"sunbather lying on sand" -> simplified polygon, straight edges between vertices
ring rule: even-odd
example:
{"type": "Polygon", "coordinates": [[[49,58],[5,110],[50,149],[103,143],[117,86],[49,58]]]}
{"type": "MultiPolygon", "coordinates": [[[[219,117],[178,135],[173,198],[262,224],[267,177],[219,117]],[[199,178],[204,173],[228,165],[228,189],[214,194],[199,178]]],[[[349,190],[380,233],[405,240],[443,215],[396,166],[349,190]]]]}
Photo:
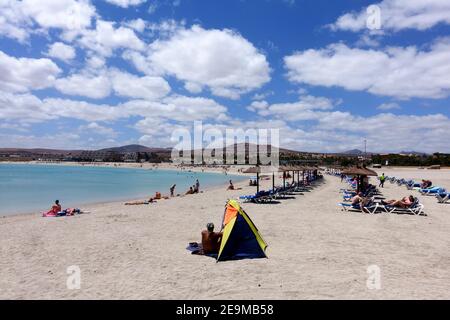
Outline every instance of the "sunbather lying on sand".
{"type": "Polygon", "coordinates": [[[155,198],[151,198],[147,201],[140,201],[126,202],[125,205],[143,205],[155,202],[157,202],[153,199],[155,198]]]}
{"type": "Polygon", "coordinates": [[[410,207],[414,202],[414,198],[411,194],[409,197],[404,197],[400,200],[394,200],[396,199],[385,201],[382,200],[381,203],[385,205],[388,205],[396,207],[405,208],[410,207]]]}

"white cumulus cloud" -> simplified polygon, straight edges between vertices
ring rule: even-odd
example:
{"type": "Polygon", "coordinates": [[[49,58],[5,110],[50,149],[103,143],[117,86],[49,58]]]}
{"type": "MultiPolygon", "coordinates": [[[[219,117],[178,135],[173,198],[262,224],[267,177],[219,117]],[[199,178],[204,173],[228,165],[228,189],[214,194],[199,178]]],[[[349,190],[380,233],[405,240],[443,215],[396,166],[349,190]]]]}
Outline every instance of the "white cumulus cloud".
{"type": "Polygon", "coordinates": [[[127,8],[131,6],[137,6],[142,4],[146,2],[148,0],[104,0],[107,2],[111,4],[113,4],[123,8],[127,8]]]}
{"type": "Polygon", "coordinates": [[[125,97],[147,99],[152,101],[165,96],[169,93],[171,89],[167,81],[160,77],[152,76],[145,76],[141,77],[116,70],[113,70],[110,74],[110,78],[112,82],[112,87],[117,95],[125,97]]]}
{"type": "Polygon", "coordinates": [[[378,50],[367,50],[356,48],[351,48],[343,44],[333,44],[323,49],[311,49],[295,53],[284,58],[285,66],[288,71],[289,80],[296,83],[304,83],[312,85],[329,87],[336,86],[350,90],[367,91],[377,95],[390,96],[402,99],[406,99],[415,97],[422,98],[446,98],[450,93],[450,41],[447,37],[437,41],[427,50],[421,50],[414,46],[406,47],[390,47],[378,50]]]}
{"type": "Polygon", "coordinates": [[[179,28],[166,40],[157,40],[150,45],[148,54],[127,53],[124,57],[131,60],[139,71],[148,73],[165,74],[171,75],[182,81],[186,82],[186,87],[194,92],[198,92],[200,87],[208,87],[215,95],[233,98],[260,87],[270,80],[270,68],[265,56],[261,53],[247,40],[237,33],[229,30],[206,30],[199,26],[194,26],[189,29],[179,28]]]}
{"type": "Polygon", "coordinates": [[[56,78],[61,72],[60,68],[52,61],[50,59],[44,58],[37,59],[24,57],[18,58],[10,56],[1,51],[0,52],[0,90],[5,90],[13,92],[25,92],[29,90],[43,89],[52,86],[56,78]]]}
{"type": "Polygon", "coordinates": [[[87,97],[95,99],[101,99],[107,97],[113,92],[119,96],[137,99],[155,100],[164,97],[169,93],[171,89],[167,81],[160,77],[154,76],[144,76],[142,77],[115,69],[108,70],[103,68],[97,70],[91,69],[87,69],[75,74],[56,80],[55,87],[61,92],[68,95],[87,97]]]}
{"type": "Polygon", "coordinates": [[[74,59],[76,55],[76,51],[73,47],[60,42],[56,42],[49,46],[49,49],[47,53],[48,56],[56,58],[67,62],[74,59]]]}
{"type": "Polygon", "coordinates": [[[116,27],[116,22],[97,20],[95,29],[84,30],[81,37],[77,40],[83,47],[104,56],[111,56],[114,50],[119,49],[130,49],[138,51],[143,50],[145,46],[144,42],[140,39],[138,37],[132,29],[122,26],[116,27]]]}
{"type": "MultiPolygon", "coordinates": [[[[398,31],[408,29],[426,30],[440,23],[446,24],[450,24],[450,2],[446,0],[384,0],[375,4],[379,7],[381,16],[381,30],[387,30],[398,31]]],[[[360,11],[347,13],[339,17],[335,23],[331,25],[332,29],[337,30],[346,30],[355,32],[363,30],[367,28],[366,23],[369,16],[366,10],[368,8],[364,8],[360,11]]]]}
{"type": "Polygon", "coordinates": [[[97,75],[85,74],[81,73],[79,74],[74,74],[65,78],[58,79],[55,83],[56,89],[65,94],[70,95],[78,96],[87,97],[95,99],[99,99],[104,98],[110,95],[111,91],[111,84],[110,80],[108,76],[104,74],[97,75]]]}

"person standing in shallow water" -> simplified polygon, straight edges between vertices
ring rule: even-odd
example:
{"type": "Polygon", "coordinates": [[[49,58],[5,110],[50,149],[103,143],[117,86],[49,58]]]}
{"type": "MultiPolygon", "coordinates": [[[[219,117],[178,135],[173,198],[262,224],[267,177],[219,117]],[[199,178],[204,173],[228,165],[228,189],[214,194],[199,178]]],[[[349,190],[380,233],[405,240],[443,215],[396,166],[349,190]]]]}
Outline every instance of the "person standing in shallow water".
{"type": "Polygon", "coordinates": [[[200,184],[198,179],[197,179],[195,184],[195,188],[194,189],[195,193],[198,193],[199,191],[200,184]]]}
{"type": "Polygon", "coordinates": [[[170,189],[170,196],[173,197],[174,197],[174,192],[176,185],[175,183],[170,189]]]}

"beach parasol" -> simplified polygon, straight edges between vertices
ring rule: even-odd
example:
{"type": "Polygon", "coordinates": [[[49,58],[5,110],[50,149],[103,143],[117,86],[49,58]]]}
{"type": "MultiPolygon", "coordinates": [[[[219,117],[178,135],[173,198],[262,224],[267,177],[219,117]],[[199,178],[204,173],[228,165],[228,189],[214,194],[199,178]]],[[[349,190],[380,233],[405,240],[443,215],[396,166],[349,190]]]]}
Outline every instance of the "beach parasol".
{"type": "Polygon", "coordinates": [[[370,169],[364,167],[354,166],[355,167],[350,167],[343,170],[342,171],[343,174],[348,175],[352,175],[357,177],[357,192],[358,192],[362,191],[363,187],[362,181],[363,183],[363,181],[362,177],[369,176],[377,176],[376,172],[370,169]]]}

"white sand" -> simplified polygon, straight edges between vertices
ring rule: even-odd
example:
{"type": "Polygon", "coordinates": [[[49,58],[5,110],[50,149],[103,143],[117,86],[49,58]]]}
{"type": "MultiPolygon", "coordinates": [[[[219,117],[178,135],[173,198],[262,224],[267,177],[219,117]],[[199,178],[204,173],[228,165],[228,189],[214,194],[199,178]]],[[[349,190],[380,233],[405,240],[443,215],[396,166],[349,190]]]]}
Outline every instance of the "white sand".
{"type": "MultiPolygon", "coordinates": [[[[418,196],[424,204],[427,216],[384,214],[373,215],[351,212],[341,212],[336,203],[341,200],[337,189],[343,187],[338,178],[326,176],[325,183],[311,192],[280,203],[263,205],[247,204],[243,205],[269,245],[267,252],[269,259],[242,260],[217,263],[211,258],[192,255],[184,249],[190,241],[199,241],[200,232],[210,220],[219,226],[227,198],[254,192],[254,187],[243,186],[244,190],[226,192],[224,188],[209,190],[202,194],[166,200],[147,206],[131,207],[118,203],[96,205],[85,209],[92,213],[72,217],[42,218],[37,215],[12,216],[0,219],[0,299],[316,299],[320,298],[381,299],[423,299],[450,299],[450,205],[438,204],[434,197],[418,196]],[[68,290],[66,286],[67,275],[66,268],[75,264],[81,268],[81,290],[68,290]],[[381,268],[381,290],[369,290],[366,285],[368,266],[374,264],[381,268]]],[[[382,169],[387,175],[416,178],[429,178],[435,183],[450,188],[450,170],[382,169]]],[[[384,193],[387,198],[399,198],[409,194],[406,188],[386,183],[384,193]]],[[[263,181],[267,187],[272,181],[263,181]]]]}

